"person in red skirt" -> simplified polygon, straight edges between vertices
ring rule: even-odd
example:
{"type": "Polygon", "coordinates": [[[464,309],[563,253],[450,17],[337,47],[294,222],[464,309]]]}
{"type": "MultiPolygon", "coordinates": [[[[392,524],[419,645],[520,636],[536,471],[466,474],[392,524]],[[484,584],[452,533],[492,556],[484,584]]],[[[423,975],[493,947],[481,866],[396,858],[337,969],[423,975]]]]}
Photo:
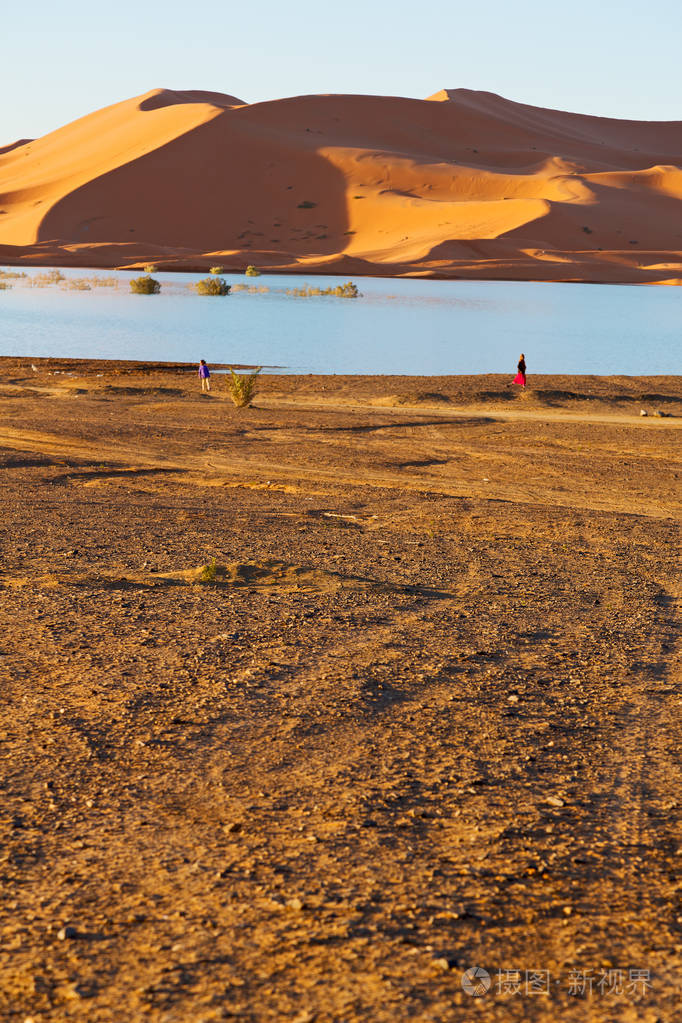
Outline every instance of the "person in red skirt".
{"type": "Polygon", "coordinates": [[[525,388],[526,386],[526,365],[524,353],[521,353],[520,359],[517,366],[518,371],[516,376],[512,382],[525,388]]]}

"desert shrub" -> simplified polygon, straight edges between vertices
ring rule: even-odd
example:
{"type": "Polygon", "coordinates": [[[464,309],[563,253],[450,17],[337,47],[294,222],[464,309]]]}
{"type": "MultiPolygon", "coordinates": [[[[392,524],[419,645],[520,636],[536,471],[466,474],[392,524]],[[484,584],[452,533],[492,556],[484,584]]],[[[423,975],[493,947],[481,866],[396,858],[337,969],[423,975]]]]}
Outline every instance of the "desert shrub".
{"type": "Polygon", "coordinates": [[[27,274],[24,272],[8,271],[10,270],[4,271],[0,270],[0,280],[4,280],[26,278],[27,274]]]}
{"type": "Polygon", "coordinates": [[[209,269],[209,273],[213,275],[219,275],[223,273],[225,269],[221,266],[214,266],[209,269]]]}
{"type": "Polygon", "coordinates": [[[149,275],[158,271],[158,266],[152,263],[150,263],[143,266],[144,272],[149,275]]]}
{"type": "Polygon", "coordinates": [[[12,288],[12,285],[7,283],[6,281],[0,280],[0,290],[8,290],[12,288]]]}
{"type": "Polygon", "coordinates": [[[263,367],[256,368],[253,372],[245,374],[237,374],[230,366],[230,377],[228,381],[228,385],[230,396],[236,407],[248,407],[251,403],[255,395],[256,387],[256,380],[263,367]]]}
{"type": "Polygon", "coordinates": [[[260,271],[256,267],[252,265],[247,265],[245,272],[246,276],[255,277],[260,275],[260,271]]]}
{"type": "Polygon", "coordinates": [[[194,287],[198,294],[203,295],[228,295],[230,292],[230,285],[221,277],[208,277],[196,283],[194,287]]]}
{"type": "Polygon", "coordinates": [[[160,282],[149,275],[130,280],[131,291],[136,294],[159,294],[161,287],[160,282]]]}

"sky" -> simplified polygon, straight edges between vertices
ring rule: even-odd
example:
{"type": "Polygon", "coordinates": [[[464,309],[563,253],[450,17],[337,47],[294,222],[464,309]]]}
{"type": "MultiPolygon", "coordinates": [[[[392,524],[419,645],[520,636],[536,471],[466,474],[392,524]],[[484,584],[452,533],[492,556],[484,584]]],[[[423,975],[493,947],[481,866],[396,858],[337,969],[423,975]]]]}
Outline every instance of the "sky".
{"type": "Polygon", "coordinates": [[[250,103],[309,93],[361,93],[425,98],[443,88],[469,88],[495,92],[518,102],[609,117],[682,121],[682,0],[595,0],[556,4],[531,0],[435,0],[401,5],[400,0],[346,0],[339,4],[294,0],[257,0],[251,3],[196,3],[167,0],[157,3],[123,0],[106,5],[87,0],[34,0],[30,3],[11,3],[3,13],[3,55],[0,64],[0,146],[23,137],[37,137],[96,109],[160,87],[224,92],[250,103]]]}

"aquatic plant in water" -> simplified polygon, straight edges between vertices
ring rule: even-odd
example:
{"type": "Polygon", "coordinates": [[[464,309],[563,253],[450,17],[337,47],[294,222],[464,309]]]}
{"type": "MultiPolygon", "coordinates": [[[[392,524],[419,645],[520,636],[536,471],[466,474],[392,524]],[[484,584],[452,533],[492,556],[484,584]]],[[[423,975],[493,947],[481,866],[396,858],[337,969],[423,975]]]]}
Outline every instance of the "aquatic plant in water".
{"type": "Polygon", "coordinates": [[[349,298],[357,298],[360,294],[356,285],[352,282],[347,282],[344,284],[324,289],[317,287],[311,287],[306,285],[297,288],[287,289],[286,294],[298,297],[331,296],[349,298]]]}
{"type": "Polygon", "coordinates": [[[208,277],[201,280],[193,286],[199,295],[218,295],[222,296],[230,294],[231,286],[221,277],[208,277]]]}
{"type": "Polygon", "coordinates": [[[136,294],[158,294],[161,289],[161,285],[159,281],[148,275],[133,279],[130,282],[131,291],[136,294]]]}

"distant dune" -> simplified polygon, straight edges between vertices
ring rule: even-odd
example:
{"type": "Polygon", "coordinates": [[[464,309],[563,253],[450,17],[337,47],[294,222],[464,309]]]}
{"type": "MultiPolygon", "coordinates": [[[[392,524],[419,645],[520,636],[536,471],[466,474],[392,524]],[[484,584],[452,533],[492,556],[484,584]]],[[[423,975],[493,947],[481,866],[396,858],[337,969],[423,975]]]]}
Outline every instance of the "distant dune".
{"type": "Polygon", "coordinates": [[[682,122],[640,122],[593,117],[527,106],[492,94],[461,89],[440,91],[427,100],[351,95],[305,96],[249,105],[232,96],[207,92],[156,90],[93,113],[41,138],[0,148],[0,258],[1,262],[112,267],[151,261],[169,269],[201,269],[217,263],[237,271],[249,263],[282,271],[511,279],[682,284],[682,122]]]}

